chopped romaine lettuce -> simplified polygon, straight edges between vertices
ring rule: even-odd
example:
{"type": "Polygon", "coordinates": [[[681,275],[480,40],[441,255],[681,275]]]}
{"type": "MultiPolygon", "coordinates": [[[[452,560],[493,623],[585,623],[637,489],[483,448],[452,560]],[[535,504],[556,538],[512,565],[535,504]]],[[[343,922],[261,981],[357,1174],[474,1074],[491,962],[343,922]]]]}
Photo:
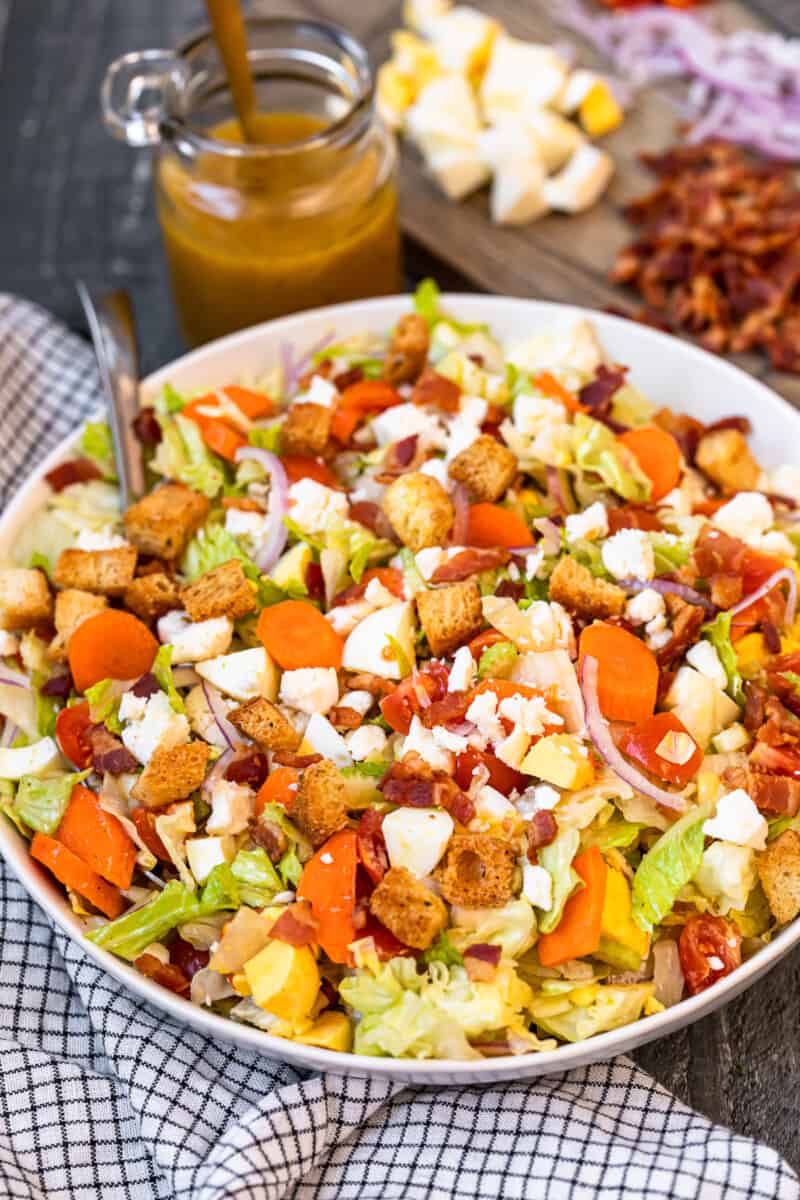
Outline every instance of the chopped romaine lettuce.
{"type": "Polygon", "coordinates": [[[634,386],[626,382],[614,394],[611,401],[611,417],[616,421],[624,425],[634,427],[650,424],[657,408],[634,386]]]}
{"type": "Polygon", "coordinates": [[[539,927],[542,933],[552,932],[557,926],[561,918],[566,901],[576,888],[583,886],[583,882],[571,864],[580,846],[580,834],[576,828],[562,829],[552,842],[538,851],[538,862],[551,876],[553,887],[551,908],[539,918],[539,927]]]}
{"type": "Polygon", "coordinates": [[[692,808],[670,826],[643,857],[634,876],[632,891],[632,915],[637,924],[649,933],[671,910],[679,892],[695,875],[701,864],[705,839],[702,826],[715,810],[715,801],[708,800],[692,808]]]}
{"type": "Polygon", "coordinates": [[[211,453],[205,445],[199,428],[196,423],[180,415],[170,416],[159,414],[157,418],[162,432],[162,438],[151,461],[151,468],[165,477],[182,482],[210,498],[215,497],[223,487],[225,475],[221,460],[211,453]]]}
{"type": "Polygon", "coordinates": [[[441,931],[430,947],[422,953],[422,960],[426,966],[434,962],[441,962],[447,966],[458,965],[463,965],[463,956],[454,945],[447,932],[441,931]]]}
{"type": "Polygon", "coordinates": [[[91,721],[96,724],[104,724],[109,731],[116,734],[121,732],[122,726],[118,715],[121,698],[118,681],[110,679],[105,679],[86,689],[84,695],[90,706],[89,713],[91,721]]]}
{"type": "Polygon", "coordinates": [[[167,694],[172,709],[176,712],[181,714],[185,713],[185,705],[173,679],[171,662],[173,649],[171,645],[167,644],[161,646],[155,657],[151,670],[163,691],[167,694]]]}
{"type": "Polygon", "coordinates": [[[613,817],[604,824],[596,828],[592,825],[582,834],[582,845],[586,847],[591,846],[596,846],[602,851],[613,849],[626,849],[635,843],[643,827],[642,825],[629,822],[621,817],[613,817]]]}
{"type": "Polygon", "coordinates": [[[520,896],[497,908],[481,908],[471,909],[454,906],[451,912],[453,927],[450,931],[451,942],[462,952],[473,944],[487,943],[500,946],[505,957],[518,958],[534,945],[537,933],[536,913],[526,897],[520,896]]]}
{"type": "Polygon", "coordinates": [[[505,679],[509,678],[515,662],[519,655],[517,648],[509,641],[495,643],[482,652],[478,666],[478,677],[480,681],[489,678],[498,678],[505,679]]]}
{"type": "Polygon", "coordinates": [[[653,993],[655,986],[651,983],[625,985],[593,985],[594,997],[589,1005],[577,1006],[572,1004],[567,997],[555,1001],[549,996],[535,1000],[531,1008],[534,1021],[545,1031],[568,1042],[577,1042],[637,1020],[640,1016],[645,1003],[653,993]],[[561,1012],[552,1011],[561,1007],[561,1012]]]}
{"type": "Polygon", "coordinates": [[[691,554],[691,548],[687,541],[677,538],[673,535],[654,532],[649,534],[649,539],[653,547],[654,553],[655,571],[656,575],[672,573],[687,562],[691,554]]]}
{"type": "Polygon", "coordinates": [[[719,612],[713,621],[704,625],[701,631],[715,648],[727,677],[727,694],[740,705],[744,703],[744,697],[742,679],[738,669],[736,652],[731,639],[732,612],[728,610],[719,612]]]}
{"type": "Polygon", "coordinates": [[[96,463],[98,467],[106,477],[115,478],[115,463],[113,446],[110,427],[106,422],[87,422],[83,429],[81,440],[81,448],[84,454],[96,463]]]}
{"type": "Polygon", "coordinates": [[[263,848],[259,847],[251,851],[239,850],[231,865],[231,870],[238,887],[242,903],[252,907],[260,908],[269,904],[276,894],[285,889],[278,873],[263,848]]]}
{"type": "Polygon", "coordinates": [[[40,736],[53,736],[55,732],[56,719],[59,708],[57,699],[42,694],[41,688],[46,681],[46,677],[42,672],[34,671],[31,677],[34,691],[36,714],[36,721],[37,731],[40,736]]]}
{"type": "Polygon", "coordinates": [[[18,818],[31,829],[52,836],[60,825],[65,813],[74,787],[85,779],[91,772],[85,771],[79,774],[73,773],[43,779],[32,776],[23,776],[19,783],[13,807],[18,818]]]}
{"type": "Polygon", "coordinates": [[[248,434],[248,439],[250,444],[258,448],[267,450],[273,453],[277,453],[280,447],[280,442],[282,421],[264,428],[252,428],[248,434]]]}
{"type": "Polygon", "coordinates": [[[258,581],[260,574],[257,567],[241,548],[238,542],[222,525],[212,524],[200,529],[186,548],[181,564],[182,571],[190,581],[234,558],[239,559],[242,563],[245,574],[253,581],[258,581]]]}
{"type": "Polygon", "coordinates": [[[146,904],[87,934],[88,939],[98,946],[128,961],[134,961],[150,943],[162,940],[175,927],[220,911],[237,909],[240,904],[238,888],[229,866],[222,863],[213,869],[201,894],[176,880],[170,882],[146,904]]]}
{"type": "Polygon", "coordinates": [[[641,469],[632,454],[625,449],[606,426],[582,413],[577,413],[572,428],[572,440],[575,462],[579,470],[599,475],[606,487],[628,500],[642,502],[649,500],[652,488],[651,482],[641,469]]]}
{"type": "Polygon", "coordinates": [[[427,590],[428,586],[417,565],[415,555],[409,548],[404,546],[400,551],[400,557],[404,576],[405,590],[408,596],[412,597],[421,591],[427,590]]]}
{"type": "Polygon", "coordinates": [[[418,286],[414,293],[413,300],[415,311],[425,319],[432,331],[439,322],[446,321],[458,334],[465,335],[477,331],[486,331],[488,327],[484,322],[470,323],[460,322],[443,312],[440,307],[440,290],[433,278],[425,278],[418,286]]]}

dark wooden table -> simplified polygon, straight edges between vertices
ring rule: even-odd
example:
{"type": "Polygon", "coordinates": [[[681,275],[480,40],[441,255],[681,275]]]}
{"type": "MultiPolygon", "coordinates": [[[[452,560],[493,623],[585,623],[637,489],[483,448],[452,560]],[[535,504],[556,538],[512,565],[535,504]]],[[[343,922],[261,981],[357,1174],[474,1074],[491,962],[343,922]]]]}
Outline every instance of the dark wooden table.
{"type": "MultiPolygon", "coordinates": [[[[179,354],[182,348],[174,321],[152,207],[150,159],[146,153],[136,154],[108,138],[98,117],[98,93],[105,65],[122,52],[153,46],[172,46],[203,20],[199,0],[0,0],[0,288],[39,301],[78,329],[81,325],[73,283],[78,276],[95,286],[124,286],[132,292],[138,314],[145,372],[179,354]]],[[[800,1168],[797,1134],[800,1105],[800,950],[724,1011],[637,1053],[636,1059],[677,1095],[716,1120],[770,1143],[800,1168]]],[[[385,45],[390,5],[380,0],[309,0],[301,8],[357,26],[373,48],[385,45]]],[[[748,7],[782,31],[800,34],[800,0],[754,0],[748,7]]],[[[470,291],[471,285],[432,259],[430,253],[409,242],[407,264],[411,280],[430,272],[444,285],[470,291]]],[[[290,13],[300,8],[290,0],[267,8],[290,13]]]]}

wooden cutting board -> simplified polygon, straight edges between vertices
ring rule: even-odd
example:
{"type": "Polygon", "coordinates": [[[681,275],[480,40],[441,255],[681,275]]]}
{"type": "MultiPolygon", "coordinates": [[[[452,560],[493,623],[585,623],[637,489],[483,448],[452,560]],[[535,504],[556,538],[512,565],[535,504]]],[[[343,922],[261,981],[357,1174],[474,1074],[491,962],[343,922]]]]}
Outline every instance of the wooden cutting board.
{"type": "MultiPolygon", "coordinates": [[[[421,158],[412,145],[401,145],[401,221],[407,234],[480,288],[496,293],[584,304],[595,308],[636,307],[636,296],[608,283],[607,275],[619,248],[632,239],[633,232],[619,212],[622,205],[648,190],[653,180],[637,159],[641,150],[661,151],[680,140],[679,114],[666,87],[639,92],[621,128],[601,141],[615,159],[616,173],[608,192],[592,210],[577,216],[551,214],[525,227],[499,227],[489,222],[487,188],[462,202],[449,202],[425,172],[421,158]]],[[[514,35],[525,39],[551,42],[570,41],[578,48],[580,63],[609,69],[588,45],[557,23],[558,0],[476,0],[475,6],[494,17],[514,35]]],[[[348,24],[366,43],[375,64],[389,57],[389,31],[402,26],[401,4],[369,0],[348,4],[348,24]]],[[[738,356],[735,361],[776,388],[800,408],[800,378],[770,369],[762,356],[738,356]]],[[[768,27],[751,9],[734,0],[712,6],[726,29],[768,27]]],[[[341,0],[315,0],[314,9],[341,21],[341,0]]]]}

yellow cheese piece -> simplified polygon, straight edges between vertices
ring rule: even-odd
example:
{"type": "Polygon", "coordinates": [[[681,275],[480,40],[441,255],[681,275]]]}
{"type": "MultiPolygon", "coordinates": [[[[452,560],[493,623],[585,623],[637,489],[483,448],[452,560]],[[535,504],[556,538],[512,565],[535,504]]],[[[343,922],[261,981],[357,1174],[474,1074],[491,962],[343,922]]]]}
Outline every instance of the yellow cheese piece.
{"type": "Polygon", "coordinates": [[[294,1040],[300,1043],[336,1051],[349,1052],[352,1046],[352,1027],[350,1021],[344,1013],[333,1011],[322,1014],[307,1031],[300,1035],[295,1036],[294,1040]]]}
{"type": "Polygon", "coordinates": [[[736,659],[738,669],[745,672],[764,663],[769,654],[765,645],[761,632],[754,632],[745,635],[735,643],[736,659]]]}
{"type": "Polygon", "coordinates": [[[636,952],[642,959],[649,951],[649,936],[635,924],[631,916],[631,893],[627,882],[622,872],[614,868],[608,868],[606,890],[601,923],[601,931],[602,935],[636,952]]]}
{"type": "Polygon", "coordinates": [[[240,996],[246,997],[250,997],[252,993],[250,985],[244,973],[240,972],[231,975],[231,985],[240,996]]]}
{"type": "Polygon", "coordinates": [[[589,137],[599,137],[614,130],[621,125],[624,115],[623,111],[607,84],[599,79],[591,88],[581,103],[579,109],[580,122],[589,137]]]}
{"type": "Polygon", "coordinates": [[[245,964],[244,971],[256,1004],[284,1020],[296,1023],[308,1017],[315,1002],[320,988],[320,977],[315,958],[308,946],[294,947],[276,939],[271,942],[253,958],[245,964]]]}
{"type": "Polygon", "coordinates": [[[555,734],[542,738],[531,748],[520,766],[521,771],[558,787],[573,790],[589,786],[594,781],[594,768],[586,746],[577,738],[568,734],[555,734]]]}

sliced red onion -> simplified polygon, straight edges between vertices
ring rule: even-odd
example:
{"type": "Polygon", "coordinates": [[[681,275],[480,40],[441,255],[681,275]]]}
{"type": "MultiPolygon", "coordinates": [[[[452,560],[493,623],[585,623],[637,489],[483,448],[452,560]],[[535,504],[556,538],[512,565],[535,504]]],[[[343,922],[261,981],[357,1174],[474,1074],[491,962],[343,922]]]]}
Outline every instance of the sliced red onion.
{"type": "MultiPolygon", "coordinates": [[[[546,554],[555,555],[559,554],[561,550],[561,533],[559,527],[549,517],[541,517],[533,519],[533,528],[542,535],[543,547],[546,554]]],[[[528,547],[525,552],[530,552],[534,547],[528,547]]]]}
{"type": "Polygon", "coordinates": [[[19,727],[9,718],[5,718],[3,730],[0,736],[0,748],[9,748],[13,743],[19,731],[19,727]]]}
{"type": "Polygon", "coordinates": [[[24,673],[15,669],[6,666],[0,665],[0,685],[5,685],[18,687],[30,690],[32,686],[29,677],[24,673]]]}
{"type": "Polygon", "coordinates": [[[553,500],[563,514],[569,513],[571,509],[563,484],[563,480],[558,468],[548,465],[546,468],[546,475],[548,496],[553,500]]]}
{"type": "Polygon", "coordinates": [[[268,474],[270,481],[268,508],[268,518],[263,542],[254,555],[254,560],[260,571],[268,571],[276,562],[285,548],[288,532],[283,520],[288,510],[288,481],[284,467],[279,458],[269,451],[248,445],[239,448],[236,452],[235,458],[237,462],[252,460],[258,462],[268,474]]]}
{"type": "Polygon", "coordinates": [[[280,356],[284,374],[284,385],[286,396],[291,397],[298,383],[300,377],[310,365],[314,355],[322,350],[334,340],[336,335],[334,330],[329,330],[315,343],[296,360],[293,343],[284,340],[280,344],[280,356]]]}
{"type": "Polygon", "coordinates": [[[216,688],[205,680],[202,680],[201,685],[209,709],[222,736],[231,750],[242,741],[241,735],[227,718],[221,694],[216,688]]]}
{"type": "Polygon", "coordinates": [[[712,616],[717,612],[717,608],[708,597],[695,589],[681,582],[658,578],[647,581],[632,578],[619,581],[617,585],[630,594],[634,594],[651,589],[663,595],[670,594],[676,595],[683,599],[690,604],[701,607],[712,616]]]}
{"type": "Polygon", "coordinates": [[[787,583],[788,589],[784,621],[787,626],[792,625],[795,619],[798,592],[797,577],[792,569],[785,567],[776,571],[758,588],[739,602],[729,610],[733,616],[744,610],[764,597],[782,582],[787,583]]]}
{"type": "Polygon", "coordinates": [[[668,791],[655,784],[628,760],[624,756],[614,743],[608,723],[601,713],[598,694],[598,660],[591,656],[586,656],[582,661],[580,669],[580,686],[584,702],[587,733],[597,751],[609,767],[625,782],[639,792],[661,805],[675,811],[685,811],[686,799],[682,794],[668,791]]]}
{"type": "Polygon", "coordinates": [[[476,959],[490,964],[495,967],[500,963],[502,950],[499,945],[484,943],[476,943],[469,946],[464,953],[464,957],[470,956],[476,959]]]}
{"type": "Polygon", "coordinates": [[[682,999],[685,982],[677,942],[666,938],[657,942],[653,948],[653,978],[655,985],[655,999],[666,1007],[670,1007],[676,1004],[682,999]]]}
{"type": "Polygon", "coordinates": [[[450,546],[463,546],[467,545],[469,515],[469,497],[465,485],[459,483],[454,490],[451,497],[454,510],[454,519],[448,540],[450,546]]]}
{"type": "Polygon", "coordinates": [[[227,748],[214,763],[204,779],[202,786],[202,790],[206,792],[210,791],[216,783],[220,782],[224,777],[226,770],[234,756],[234,750],[231,748],[227,748]]]}

